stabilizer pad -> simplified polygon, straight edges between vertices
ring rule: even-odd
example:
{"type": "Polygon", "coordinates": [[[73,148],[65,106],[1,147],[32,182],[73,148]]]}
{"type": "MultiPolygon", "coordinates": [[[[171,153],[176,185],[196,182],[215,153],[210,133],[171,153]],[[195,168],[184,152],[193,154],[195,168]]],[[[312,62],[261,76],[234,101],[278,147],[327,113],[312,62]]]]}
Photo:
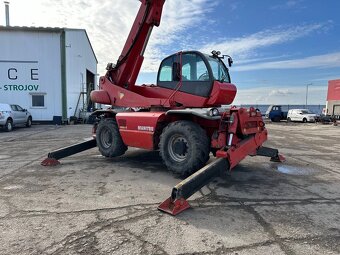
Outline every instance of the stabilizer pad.
{"type": "Polygon", "coordinates": [[[170,196],[168,199],[167,199],[162,203],[158,206],[158,209],[174,216],[189,208],[190,208],[190,206],[188,202],[183,198],[172,200],[170,196]]]}
{"type": "Polygon", "coordinates": [[[55,166],[60,164],[61,163],[57,160],[53,158],[47,158],[41,162],[41,165],[44,166],[55,166]]]}

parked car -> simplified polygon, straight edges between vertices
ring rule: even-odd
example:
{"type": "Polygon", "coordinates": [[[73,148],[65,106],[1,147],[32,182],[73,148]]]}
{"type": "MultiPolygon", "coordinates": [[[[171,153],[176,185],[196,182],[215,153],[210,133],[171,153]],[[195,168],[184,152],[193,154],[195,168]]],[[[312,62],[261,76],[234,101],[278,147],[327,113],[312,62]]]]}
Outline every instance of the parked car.
{"type": "Polygon", "coordinates": [[[21,125],[26,125],[26,127],[31,127],[32,123],[32,114],[18,105],[12,104],[8,104],[0,103],[0,127],[5,128],[6,131],[12,131],[14,126],[21,125]]]}
{"type": "Polygon", "coordinates": [[[274,122],[278,122],[287,118],[287,112],[282,111],[282,109],[281,105],[270,105],[267,110],[265,116],[265,118],[267,118],[274,122]]]}
{"type": "Polygon", "coordinates": [[[327,123],[329,123],[334,122],[334,118],[333,117],[329,115],[322,114],[317,118],[316,122],[317,121],[324,124],[327,123]]]}
{"type": "Polygon", "coordinates": [[[316,122],[319,116],[316,114],[307,109],[292,109],[288,111],[287,117],[287,121],[300,121],[305,123],[308,122],[316,122]]]}

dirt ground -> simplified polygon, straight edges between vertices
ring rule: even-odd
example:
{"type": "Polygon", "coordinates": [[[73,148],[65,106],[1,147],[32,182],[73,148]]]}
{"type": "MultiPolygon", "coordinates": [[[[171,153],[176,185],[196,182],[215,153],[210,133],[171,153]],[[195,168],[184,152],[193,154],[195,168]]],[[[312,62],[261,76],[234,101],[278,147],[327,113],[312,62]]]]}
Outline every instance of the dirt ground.
{"type": "Polygon", "coordinates": [[[159,212],[156,207],[170,195],[171,188],[181,180],[167,171],[157,152],[130,148],[125,155],[114,159],[107,159],[99,155],[97,147],[62,160],[60,166],[43,168],[40,164],[49,151],[78,142],[90,137],[91,125],[61,126],[33,126],[29,128],[19,128],[9,133],[0,130],[0,254],[235,254],[340,254],[340,126],[315,124],[279,123],[267,123],[270,136],[266,145],[277,148],[287,157],[285,164],[274,163],[263,157],[249,157],[224,178],[218,177],[192,197],[190,201],[192,208],[175,217],[159,212]]]}

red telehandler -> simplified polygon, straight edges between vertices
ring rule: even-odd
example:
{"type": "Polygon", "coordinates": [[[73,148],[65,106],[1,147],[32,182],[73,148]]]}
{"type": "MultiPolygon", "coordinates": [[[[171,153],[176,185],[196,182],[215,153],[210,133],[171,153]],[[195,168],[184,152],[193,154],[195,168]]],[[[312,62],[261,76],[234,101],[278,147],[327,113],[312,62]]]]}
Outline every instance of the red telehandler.
{"type": "Polygon", "coordinates": [[[106,76],[100,77],[99,84],[99,89],[91,92],[92,102],[114,106],[109,110],[99,110],[94,113],[99,121],[94,126],[94,139],[49,153],[48,158],[41,164],[46,165],[58,164],[59,159],[96,146],[104,157],[114,157],[123,155],[130,146],[150,150],[159,150],[164,163],[170,171],[188,177],[173,188],[171,196],[158,207],[161,210],[174,215],[190,207],[186,199],[210,181],[221,169],[230,170],[248,155],[253,156],[257,155],[268,156],[275,161],[284,161],[283,156],[279,155],[278,150],[261,146],[267,139],[267,131],[260,112],[253,108],[221,107],[232,104],[237,91],[235,86],[231,82],[228,69],[233,62],[230,56],[221,54],[216,50],[207,55],[197,51],[184,51],[173,54],[162,61],[159,68],[156,85],[143,85],[139,86],[135,84],[142,65],[144,52],[154,26],[159,26],[163,7],[165,0],[141,0],[141,5],[122,52],[116,64],[108,63],[106,76]],[[218,159],[206,165],[211,152],[218,159]],[[223,63],[224,58],[227,62],[228,67],[223,63]]]}

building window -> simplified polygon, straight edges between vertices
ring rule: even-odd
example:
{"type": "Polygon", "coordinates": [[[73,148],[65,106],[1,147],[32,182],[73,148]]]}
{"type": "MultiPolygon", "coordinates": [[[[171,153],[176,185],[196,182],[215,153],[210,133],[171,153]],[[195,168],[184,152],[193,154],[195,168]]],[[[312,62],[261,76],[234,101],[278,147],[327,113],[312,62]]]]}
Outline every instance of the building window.
{"type": "Polygon", "coordinates": [[[32,95],[32,107],[45,107],[45,104],[44,95],[32,95]]]}

